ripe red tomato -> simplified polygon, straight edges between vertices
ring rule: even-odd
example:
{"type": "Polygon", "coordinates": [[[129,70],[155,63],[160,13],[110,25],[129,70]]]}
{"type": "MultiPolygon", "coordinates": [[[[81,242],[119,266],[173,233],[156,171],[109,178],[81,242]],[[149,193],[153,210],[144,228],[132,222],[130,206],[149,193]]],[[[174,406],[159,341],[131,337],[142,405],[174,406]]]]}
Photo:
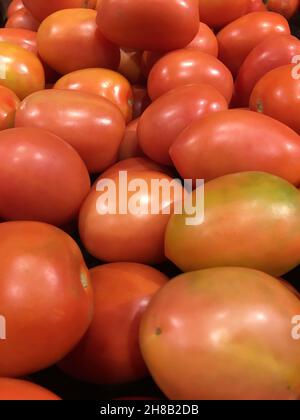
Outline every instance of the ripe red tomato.
{"type": "Polygon", "coordinates": [[[0,252],[1,263],[0,300],[1,315],[6,320],[6,340],[1,340],[0,353],[0,377],[10,377],[26,375],[49,366],[63,358],[78,342],[82,338],[92,319],[93,298],[89,274],[78,246],[66,233],[50,225],[34,222],[9,222],[0,224],[0,233],[1,237],[0,252]]]}
{"type": "Polygon", "coordinates": [[[12,0],[7,9],[7,15],[8,19],[10,17],[16,12],[20,10],[25,8],[25,7],[22,0],[12,0]]]}
{"type": "Polygon", "coordinates": [[[13,91],[3,86],[0,86],[0,131],[10,128],[14,127],[14,122],[16,110],[20,103],[20,101],[13,91]]]}
{"type": "Polygon", "coordinates": [[[45,90],[33,94],[26,98],[21,104],[16,114],[15,127],[38,127],[50,131],[58,136],[75,148],[85,163],[90,173],[98,173],[103,171],[116,162],[119,147],[125,132],[125,122],[123,116],[117,107],[107,100],[103,98],[77,91],[45,90]]]}
{"type": "Polygon", "coordinates": [[[198,85],[188,85],[182,86],[168,92],[161,96],[148,107],[140,118],[138,129],[138,137],[140,146],[143,151],[148,157],[157,162],[166,165],[172,165],[172,161],[169,154],[169,150],[179,134],[190,124],[194,121],[202,120],[206,115],[228,109],[228,105],[224,97],[213,87],[209,85],[200,84],[198,85]],[[157,133],[163,133],[162,137],[157,133]]]}
{"type": "Polygon", "coordinates": [[[36,32],[24,29],[4,28],[0,28],[0,42],[6,42],[18,45],[27,50],[37,55],[37,36],[36,32]]]}
{"type": "Polygon", "coordinates": [[[299,0],[265,0],[268,10],[278,13],[282,15],[286,18],[289,19],[294,16],[297,11],[299,7],[299,0]]]}
{"type": "Polygon", "coordinates": [[[140,343],[144,358],[155,380],[164,393],[172,400],[298,400],[300,385],[300,349],[299,342],[293,339],[291,334],[292,326],[291,321],[295,315],[300,313],[300,300],[276,279],[262,272],[248,269],[225,267],[187,273],[178,277],[171,281],[157,293],[146,310],[141,323],[140,343]]]}
{"type": "Polygon", "coordinates": [[[165,51],[181,48],[188,44],[196,34],[198,29],[199,21],[198,0],[155,0],[128,0],[124,2],[123,0],[102,0],[98,7],[98,11],[97,22],[102,33],[110,40],[120,46],[142,50],[165,51]]]}
{"type": "Polygon", "coordinates": [[[59,73],[66,74],[78,70],[87,68],[100,67],[117,69],[120,61],[120,52],[118,47],[106,40],[98,30],[95,20],[96,18],[96,11],[87,9],[69,9],[56,12],[44,20],[40,26],[38,33],[38,46],[39,54],[48,65],[59,73]]]}
{"type": "Polygon", "coordinates": [[[26,8],[22,8],[9,17],[5,25],[6,28],[14,28],[25,29],[33,31],[37,31],[39,27],[39,23],[31,14],[26,8]]]}
{"type": "Polygon", "coordinates": [[[147,172],[151,171],[160,172],[172,176],[174,175],[172,169],[166,166],[160,165],[145,157],[135,157],[131,158],[128,158],[120,161],[105,171],[98,180],[94,183],[93,188],[96,188],[97,182],[100,178],[109,178],[113,176],[118,176],[120,171],[137,172],[147,172]]]}
{"type": "Polygon", "coordinates": [[[60,400],[59,397],[48,390],[40,386],[30,382],[18,379],[6,378],[0,378],[0,401],[16,401],[51,400],[60,400]]]}
{"type": "Polygon", "coordinates": [[[248,4],[248,8],[247,13],[249,13],[261,11],[266,11],[267,9],[265,5],[263,0],[249,0],[248,4]]]}
{"type": "Polygon", "coordinates": [[[142,358],[139,346],[139,329],[141,317],[154,294],[167,283],[168,278],[157,270],[146,265],[131,263],[115,263],[102,265],[91,270],[90,273],[94,291],[94,318],[86,334],[78,345],[59,365],[65,373],[84,381],[103,384],[115,384],[135,381],[148,376],[148,370],[142,358]]]}
{"type": "Polygon", "coordinates": [[[137,132],[137,130],[139,119],[135,119],[127,125],[124,136],[119,149],[118,160],[120,161],[131,158],[142,156],[144,156],[144,154],[140,147],[137,132]]]}
{"type": "Polygon", "coordinates": [[[141,68],[142,55],[142,51],[121,49],[121,58],[119,67],[118,72],[124,76],[130,83],[135,84],[142,83],[144,80],[143,74],[141,68]]]}
{"type": "Polygon", "coordinates": [[[209,26],[213,28],[220,28],[230,23],[245,14],[246,14],[248,6],[249,0],[199,0],[200,14],[201,21],[205,23],[209,26]]]}
{"type": "Polygon", "coordinates": [[[35,220],[57,225],[61,225],[70,221],[77,215],[81,204],[88,193],[90,185],[88,172],[83,162],[75,150],[60,138],[49,132],[38,128],[15,128],[0,132],[0,154],[2,158],[2,163],[0,169],[0,217],[7,220],[35,220]]]}
{"type": "Polygon", "coordinates": [[[218,33],[217,37],[219,44],[219,58],[231,71],[234,76],[236,76],[242,64],[252,49],[269,36],[271,35],[280,34],[290,35],[290,29],[287,20],[282,16],[276,13],[268,12],[255,12],[246,15],[240,18],[228,25],[218,33]]]}
{"type": "Polygon", "coordinates": [[[56,89],[66,90],[65,89],[75,90],[97,95],[105,98],[109,100],[119,108],[123,114],[127,123],[131,121],[133,109],[133,94],[131,86],[127,80],[120,74],[111,70],[94,68],[96,69],[86,69],[77,71],[66,75],[57,81],[54,87],[56,89]]]}
{"type": "Polygon", "coordinates": [[[149,105],[151,101],[148,95],[147,88],[143,86],[135,85],[132,86],[133,96],[133,118],[135,119],[141,116],[144,111],[149,105]]]}
{"type": "Polygon", "coordinates": [[[231,99],[233,91],[233,79],[230,72],[223,63],[211,55],[200,52],[196,50],[182,49],[170,53],[161,58],[153,67],[149,75],[148,82],[148,90],[150,98],[154,100],[163,94],[177,87],[189,84],[197,84],[201,83],[208,84],[216,88],[225,98],[229,102],[231,99]]]}

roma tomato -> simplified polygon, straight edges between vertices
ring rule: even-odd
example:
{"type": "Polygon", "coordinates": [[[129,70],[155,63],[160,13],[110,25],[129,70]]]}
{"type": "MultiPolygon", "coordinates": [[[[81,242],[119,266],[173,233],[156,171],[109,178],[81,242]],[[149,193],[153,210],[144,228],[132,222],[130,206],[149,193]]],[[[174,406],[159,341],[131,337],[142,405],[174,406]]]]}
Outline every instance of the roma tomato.
{"type": "Polygon", "coordinates": [[[45,76],[43,67],[39,59],[34,54],[15,44],[4,42],[0,42],[0,85],[4,86],[14,91],[21,100],[33,92],[44,89],[45,85],[45,76]]]}
{"type": "Polygon", "coordinates": [[[202,22],[200,22],[198,32],[195,37],[185,48],[188,49],[194,49],[199,51],[205,53],[212,55],[216,57],[218,56],[218,42],[216,37],[214,33],[209,26],[202,22]]]}
{"type": "Polygon", "coordinates": [[[66,233],[50,225],[34,222],[9,222],[0,224],[0,233],[1,237],[0,252],[1,263],[0,298],[1,315],[6,322],[6,339],[1,341],[0,352],[0,375],[12,377],[26,375],[49,366],[59,361],[75,346],[85,333],[92,319],[93,299],[89,274],[78,246],[66,233]]]}
{"type": "Polygon", "coordinates": [[[253,90],[250,100],[250,108],[256,111],[270,116],[284,123],[296,131],[300,135],[299,107],[300,105],[300,99],[299,95],[300,87],[300,78],[295,71],[296,67],[292,64],[291,64],[274,69],[261,78],[253,90]]]}
{"type": "Polygon", "coordinates": [[[167,283],[168,278],[154,268],[145,265],[132,263],[107,264],[94,268],[90,272],[94,293],[94,315],[93,320],[86,334],[78,345],[59,365],[65,373],[84,381],[103,384],[116,384],[136,381],[148,376],[148,371],[141,354],[139,346],[139,329],[141,317],[154,294],[167,283]]]}
{"type": "Polygon", "coordinates": [[[229,103],[231,99],[233,91],[233,79],[231,74],[224,64],[215,57],[195,50],[183,49],[168,54],[161,58],[153,67],[149,75],[148,82],[148,90],[150,98],[154,100],[163,94],[177,87],[189,84],[208,84],[216,88],[225,98],[229,103]]]}
{"type": "Polygon", "coordinates": [[[131,158],[142,156],[145,156],[141,148],[140,148],[138,136],[137,131],[139,119],[135,119],[127,125],[124,136],[119,149],[118,160],[120,161],[131,158]]]}
{"type": "Polygon", "coordinates": [[[169,150],[173,143],[181,132],[190,124],[194,121],[200,120],[209,114],[225,110],[229,107],[224,97],[213,87],[208,85],[200,84],[182,86],[168,92],[160,97],[147,108],[140,118],[138,129],[138,137],[140,146],[145,154],[154,161],[166,165],[172,165],[172,161],[169,154],[169,150]],[[157,133],[163,133],[162,137],[157,133]]]}
{"type": "Polygon", "coordinates": [[[118,175],[120,171],[137,172],[147,172],[151,171],[160,172],[168,175],[173,176],[172,170],[168,167],[160,165],[145,157],[131,157],[133,158],[128,158],[120,161],[106,170],[96,182],[93,186],[95,189],[100,178],[101,179],[107,178],[118,175]]]}
{"type": "Polygon", "coordinates": [[[265,5],[263,0],[249,0],[248,4],[248,8],[247,13],[257,12],[261,11],[265,11],[267,10],[266,5],[265,5]]]}
{"type": "Polygon", "coordinates": [[[5,129],[12,128],[14,125],[15,116],[16,110],[20,103],[20,101],[14,92],[4,86],[0,86],[0,131],[5,129]]]}
{"type": "Polygon", "coordinates": [[[6,378],[0,378],[0,401],[16,401],[49,400],[60,400],[59,397],[48,390],[40,386],[30,382],[18,379],[6,378]]]}
{"type": "Polygon", "coordinates": [[[127,123],[131,121],[133,109],[133,92],[130,83],[120,74],[111,70],[94,68],[96,69],[86,69],[77,71],[66,75],[57,81],[54,87],[56,89],[60,89],[65,90],[65,89],[81,91],[87,93],[94,94],[109,100],[119,108],[124,116],[127,123]]]}
{"type": "Polygon", "coordinates": [[[200,121],[195,122],[181,133],[170,149],[170,155],[177,170],[183,179],[203,179],[207,181],[227,174],[246,171],[259,171],[271,173],[285,179],[296,186],[300,186],[300,137],[290,128],[276,120],[257,113],[244,110],[230,110],[210,115],[200,121]]]}
{"type": "Polygon", "coordinates": [[[148,95],[147,88],[139,85],[134,85],[132,86],[133,96],[133,118],[135,119],[141,116],[144,111],[149,105],[151,101],[148,95]]]}
{"type": "Polygon", "coordinates": [[[14,28],[25,29],[33,31],[37,31],[39,27],[39,23],[31,14],[27,9],[24,8],[16,12],[10,17],[8,19],[5,25],[6,28],[14,28]]]}
{"type": "Polygon", "coordinates": [[[142,50],[165,51],[181,48],[188,44],[196,34],[199,26],[199,21],[198,0],[155,0],[129,0],[124,2],[123,0],[102,0],[98,7],[98,11],[97,22],[102,33],[110,40],[116,44],[125,47],[142,50]]]}
{"type": "Polygon", "coordinates": [[[143,74],[141,69],[142,53],[141,51],[120,49],[121,56],[120,65],[119,64],[118,72],[124,76],[130,83],[135,84],[142,83],[144,80],[143,74]]]}
{"type": "Polygon", "coordinates": [[[278,13],[282,15],[286,18],[289,19],[294,16],[294,15],[297,11],[299,6],[299,0],[265,0],[268,10],[278,13]]]}
{"type": "Polygon", "coordinates": [[[21,104],[16,115],[15,127],[38,127],[50,131],[60,137],[75,148],[85,163],[90,173],[99,173],[111,166],[116,160],[119,147],[125,132],[125,122],[121,113],[117,107],[107,100],[97,96],[75,91],[49,90],[44,90],[33,94],[26,98],[21,104]]]}
{"type": "Polygon", "coordinates": [[[289,35],[275,35],[269,37],[256,46],[250,53],[245,60],[240,69],[235,84],[235,105],[248,107],[251,94],[257,82],[268,72],[278,67],[292,63],[293,57],[300,54],[300,42],[296,37],[289,35]]]}
{"type": "Polygon", "coordinates": [[[201,21],[205,23],[209,26],[213,28],[220,28],[228,24],[242,16],[247,13],[247,11],[249,0],[199,0],[200,14],[201,21]]]}
{"type": "Polygon", "coordinates": [[[280,34],[290,35],[290,29],[287,20],[282,16],[276,13],[268,12],[255,12],[246,15],[240,18],[228,25],[218,33],[217,37],[219,44],[219,58],[231,71],[234,76],[236,76],[242,64],[252,49],[269,36],[271,35],[280,34]]]}
{"type": "MultiPolygon", "coordinates": [[[[298,265],[299,261],[300,243],[299,231],[300,227],[300,195],[297,189],[286,181],[273,175],[259,172],[245,172],[224,176],[209,182],[205,186],[204,220],[201,224],[190,226],[186,224],[186,214],[172,216],[168,225],[166,236],[166,256],[185,272],[205,268],[228,266],[234,266],[258,269],[275,276],[280,276],[298,265]]],[[[199,206],[204,204],[197,202],[199,206]]]]}
{"type": "Polygon", "coordinates": [[[96,18],[96,11],[87,9],[68,9],[59,11],[51,15],[42,22],[38,31],[38,47],[39,53],[42,58],[48,65],[59,73],[66,74],[80,69],[98,67],[117,69],[120,61],[120,52],[119,48],[108,41],[103,36],[98,30],[95,20],[96,18]]]}
{"type": "Polygon", "coordinates": [[[0,170],[0,217],[7,220],[35,220],[57,225],[61,225],[70,221],[77,215],[82,202],[89,191],[90,183],[88,172],[83,162],[75,150],[60,138],[49,132],[38,128],[16,128],[0,131],[0,153],[3,159],[0,170]]]}
{"type": "Polygon", "coordinates": [[[37,36],[36,32],[24,29],[4,28],[0,28],[0,42],[6,42],[18,45],[27,50],[37,55],[37,36]]]}
{"type": "Polygon", "coordinates": [[[224,267],[199,271],[182,275],[172,280],[156,294],[146,310],[141,323],[140,343],[143,355],[153,377],[163,392],[172,400],[299,400],[300,378],[300,343],[291,336],[291,320],[300,310],[300,300],[275,278],[259,271],[241,268],[224,267]]]}
{"type": "Polygon", "coordinates": [[[15,13],[20,10],[25,8],[24,4],[22,0],[12,0],[7,9],[7,16],[8,18],[12,16],[15,13]]]}

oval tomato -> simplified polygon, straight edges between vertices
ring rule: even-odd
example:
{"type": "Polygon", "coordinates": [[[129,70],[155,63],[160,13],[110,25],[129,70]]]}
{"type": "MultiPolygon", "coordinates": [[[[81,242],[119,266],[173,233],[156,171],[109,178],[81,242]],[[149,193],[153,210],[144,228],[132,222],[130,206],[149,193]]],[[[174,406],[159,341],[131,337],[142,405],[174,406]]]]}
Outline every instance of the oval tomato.
{"type": "Polygon", "coordinates": [[[142,156],[144,156],[144,154],[140,147],[139,142],[137,131],[139,119],[135,119],[127,125],[124,136],[119,149],[118,160],[120,161],[131,158],[142,156]]]}
{"type": "Polygon", "coordinates": [[[0,86],[0,131],[5,129],[12,128],[14,125],[15,116],[16,110],[20,103],[20,101],[13,91],[3,86],[0,86]]]}
{"type": "Polygon", "coordinates": [[[37,55],[37,36],[36,32],[24,29],[4,28],[0,28],[0,42],[6,42],[18,45],[27,50],[37,55]]]}
{"type": "Polygon", "coordinates": [[[25,8],[24,4],[22,0],[12,0],[7,9],[7,15],[8,19],[10,17],[16,12],[20,10],[25,8]]]}
{"type": "Polygon", "coordinates": [[[248,6],[249,0],[199,0],[200,14],[201,21],[205,23],[209,26],[213,28],[220,28],[230,23],[240,17],[246,14],[248,6]]]}
{"type": "Polygon", "coordinates": [[[299,7],[299,0],[265,0],[268,10],[278,13],[282,15],[286,18],[289,19],[294,16],[297,11],[299,7]]]}
{"type": "Polygon", "coordinates": [[[9,222],[0,224],[0,233],[1,237],[0,252],[1,263],[0,300],[1,314],[6,321],[6,339],[1,341],[0,352],[0,375],[12,377],[26,375],[49,366],[58,361],[68,353],[78,342],[82,337],[90,324],[92,316],[93,300],[89,274],[78,246],[66,233],[52,226],[35,222],[9,222]]]}
{"type": "Polygon", "coordinates": [[[43,400],[41,401],[50,400],[60,400],[60,398],[48,390],[40,386],[30,382],[18,379],[6,378],[0,378],[0,401],[24,401],[43,400]]]}
{"type": "Polygon", "coordinates": [[[291,321],[295,315],[300,313],[300,300],[276,279],[262,272],[248,269],[224,267],[188,273],[174,279],[159,291],[150,303],[142,319],[140,338],[142,353],[154,379],[165,394],[172,400],[298,400],[300,385],[300,343],[291,336],[291,321]]]}
{"type": "Polygon", "coordinates": [[[115,384],[135,381],[147,377],[149,373],[140,353],[139,342],[139,329],[141,317],[154,294],[167,283],[168,278],[154,268],[145,265],[132,263],[116,263],[102,265],[91,270],[90,273],[94,291],[94,315],[93,320],[86,334],[78,345],[59,365],[65,373],[84,381],[103,384],[115,384]]]}
{"type": "Polygon", "coordinates": [[[148,95],[147,88],[142,86],[137,85],[133,85],[132,87],[133,95],[133,118],[135,119],[141,116],[144,111],[149,105],[151,101],[148,95]]]}
{"type": "Polygon", "coordinates": [[[208,85],[200,84],[198,85],[188,85],[179,87],[161,96],[148,107],[140,118],[138,129],[138,135],[140,147],[147,156],[156,162],[167,165],[172,165],[172,161],[169,154],[169,150],[179,134],[190,124],[194,121],[199,120],[212,113],[222,111],[227,109],[228,105],[224,97],[213,87],[208,85]],[[157,133],[163,133],[162,137],[157,133]]]}
{"type": "Polygon", "coordinates": [[[39,27],[39,23],[30,13],[26,8],[24,8],[19,10],[9,17],[5,25],[6,28],[14,28],[25,29],[33,31],[37,31],[39,27]]]}

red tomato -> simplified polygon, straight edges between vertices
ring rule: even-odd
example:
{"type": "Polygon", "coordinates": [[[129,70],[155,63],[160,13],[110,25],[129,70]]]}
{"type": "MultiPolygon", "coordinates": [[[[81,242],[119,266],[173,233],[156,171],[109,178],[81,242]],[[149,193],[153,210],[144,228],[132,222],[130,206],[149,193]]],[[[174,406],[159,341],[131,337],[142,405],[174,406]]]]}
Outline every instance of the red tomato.
{"type": "Polygon", "coordinates": [[[118,67],[118,72],[124,76],[128,80],[133,84],[142,83],[144,79],[141,68],[142,55],[142,51],[120,49],[121,57],[119,68],[118,67]]]}
{"type": "Polygon", "coordinates": [[[118,160],[120,161],[131,158],[142,156],[144,156],[144,154],[140,147],[137,132],[137,130],[139,119],[135,119],[127,125],[123,139],[120,146],[119,151],[118,160]]]}
{"type": "Polygon", "coordinates": [[[25,29],[33,31],[37,31],[39,27],[39,23],[30,13],[27,9],[23,8],[16,12],[12,15],[8,19],[5,25],[6,28],[14,28],[25,29]]]}
{"type": "Polygon", "coordinates": [[[140,146],[145,154],[154,161],[166,165],[172,165],[172,161],[169,154],[169,150],[179,134],[190,124],[194,121],[200,120],[207,115],[227,109],[228,105],[224,97],[214,87],[207,85],[201,84],[182,86],[168,92],[160,97],[147,108],[141,117],[138,126],[138,137],[140,146]],[[162,137],[157,133],[163,133],[162,137]]]}
{"type": "Polygon", "coordinates": [[[66,373],[78,379],[88,382],[106,384],[115,384],[135,381],[147,377],[149,373],[140,353],[139,342],[139,329],[141,317],[154,294],[167,283],[168,278],[154,268],[145,265],[132,263],[116,263],[102,265],[91,270],[90,273],[94,291],[94,302],[95,312],[93,320],[86,334],[78,345],[59,365],[66,373]]]}
{"type": "Polygon", "coordinates": [[[241,67],[235,83],[235,104],[241,106],[248,106],[251,94],[256,84],[265,74],[274,69],[283,65],[292,63],[293,56],[300,55],[300,41],[295,37],[288,35],[274,35],[269,37],[256,46],[249,54],[241,67]]]}
{"type": "Polygon", "coordinates": [[[289,19],[294,16],[298,9],[299,5],[299,0],[265,0],[268,10],[278,13],[284,16],[285,18],[289,19]]]}
{"type": "Polygon", "coordinates": [[[37,55],[37,36],[36,32],[24,29],[4,28],[0,28],[0,42],[6,42],[18,45],[27,50],[37,55]]]}
{"type": "MultiPolygon", "coordinates": [[[[117,175],[120,171],[137,172],[145,172],[154,171],[159,172],[173,176],[171,168],[160,165],[156,163],[145,157],[134,157],[132,158],[128,158],[121,161],[112,166],[101,175],[101,179],[104,178],[108,178],[117,175]]],[[[99,177],[93,186],[93,188],[96,188],[97,182],[100,178],[99,177]]]]}
{"type": "Polygon", "coordinates": [[[3,86],[0,86],[0,131],[5,129],[12,128],[14,125],[15,116],[16,110],[20,103],[20,101],[13,91],[3,86]]]}
{"type": "Polygon", "coordinates": [[[200,22],[198,32],[194,39],[184,48],[189,49],[194,49],[199,51],[205,53],[212,55],[216,57],[218,56],[218,50],[219,48],[217,39],[213,31],[204,23],[200,22]]]}
{"type": "Polygon", "coordinates": [[[300,385],[300,349],[299,342],[293,339],[291,334],[292,326],[291,321],[295,315],[300,313],[300,300],[276,279],[262,272],[247,269],[226,267],[199,271],[182,275],[171,281],[157,293],[146,310],[141,323],[140,343],[144,358],[155,380],[164,393],[172,400],[298,400],[300,385]]]}
{"type": "Polygon", "coordinates": [[[6,321],[6,339],[1,341],[0,352],[0,375],[12,377],[26,375],[51,365],[60,360],[75,346],[82,337],[90,324],[92,316],[93,300],[89,274],[78,246],[66,233],[52,226],[35,222],[9,222],[0,224],[1,242],[0,246],[1,272],[0,302],[1,314],[6,321]]]}
{"type": "Polygon", "coordinates": [[[177,87],[189,84],[199,84],[203,83],[208,84],[216,88],[225,98],[229,102],[231,99],[233,91],[233,80],[230,71],[216,57],[194,50],[182,49],[170,53],[161,58],[154,66],[149,74],[148,83],[148,90],[150,98],[154,100],[163,94],[177,87]]]}
{"type": "Polygon", "coordinates": [[[156,0],[154,3],[153,0],[102,0],[98,7],[98,11],[97,22],[102,33],[110,40],[120,46],[142,50],[165,51],[181,48],[188,44],[197,33],[199,23],[198,0],[156,0]]]}
{"type": "Polygon", "coordinates": [[[30,382],[18,379],[4,378],[0,378],[0,401],[23,401],[30,400],[28,401],[37,400],[60,400],[60,398],[48,390],[42,387],[30,382]]]}
{"type": "Polygon", "coordinates": [[[133,85],[132,87],[133,93],[133,118],[137,118],[141,116],[144,111],[149,105],[151,101],[148,95],[147,88],[142,86],[137,85],[133,85]]]}
{"type": "Polygon", "coordinates": [[[133,94],[132,89],[128,81],[123,76],[116,72],[106,69],[87,69],[81,70],[68,74],[57,81],[54,87],[55,89],[59,89],[66,90],[64,89],[76,90],[100,96],[105,98],[116,104],[123,114],[127,123],[132,120],[133,104],[133,94]]]}
{"type": "Polygon", "coordinates": [[[262,11],[266,11],[267,9],[263,1],[264,0],[249,0],[248,10],[247,13],[257,12],[262,11]]]}
{"type": "Polygon", "coordinates": [[[224,26],[230,23],[245,14],[246,14],[249,0],[199,0],[200,11],[200,15],[201,21],[205,23],[209,26],[215,28],[219,28],[224,26]]]}
{"type": "Polygon", "coordinates": [[[2,158],[2,163],[0,169],[0,217],[9,220],[36,220],[57,225],[61,225],[70,221],[76,216],[83,200],[89,192],[90,182],[88,172],[83,162],[75,150],[61,139],[48,131],[36,128],[15,128],[0,132],[0,154],[2,158]]]}
{"type": "Polygon", "coordinates": [[[15,127],[38,127],[50,131],[60,137],[75,148],[85,163],[88,169],[92,173],[98,173],[103,171],[116,162],[118,150],[125,132],[125,124],[123,116],[117,107],[107,100],[97,96],[75,91],[49,90],[45,90],[33,94],[26,98],[21,104],[16,115],[15,127]]]}
{"type": "Polygon", "coordinates": [[[242,64],[252,49],[265,39],[270,35],[281,34],[290,35],[290,29],[287,20],[282,16],[276,13],[268,12],[256,12],[245,15],[225,27],[217,36],[220,50],[219,57],[222,62],[230,69],[234,76],[236,76],[242,64]]]}
{"type": "Polygon", "coordinates": [[[7,16],[8,18],[12,16],[15,13],[20,10],[25,8],[25,7],[22,0],[12,0],[7,9],[7,16]]]}

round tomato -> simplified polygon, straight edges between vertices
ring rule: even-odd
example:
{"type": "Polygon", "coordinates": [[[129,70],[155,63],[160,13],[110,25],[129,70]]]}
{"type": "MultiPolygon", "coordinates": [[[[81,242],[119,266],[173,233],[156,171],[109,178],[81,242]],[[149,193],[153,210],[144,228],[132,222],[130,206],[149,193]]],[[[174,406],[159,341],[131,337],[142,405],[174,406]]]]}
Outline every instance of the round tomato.
{"type": "Polygon", "coordinates": [[[179,87],[161,96],[148,107],[140,118],[138,129],[138,137],[140,146],[145,154],[153,160],[159,163],[167,165],[172,165],[172,161],[169,154],[169,150],[179,134],[190,124],[194,121],[200,120],[207,115],[227,109],[228,105],[224,97],[213,87],[208,85],[200,84],[198,85],[188,85],[179,87]],[[163,136],[159,136],[158,133],[163,133],[163,136]]]}
{"type": "Polygon", "coordinates": [[[300,313],[300,300],[276,279],[262,272],[241,268],[222,267],[184,274],[172,280],[156,294],[146,310],[141,323],[140,342],[143,355],[153,377],[163,392],[172,400],[298,400],[300,392],[300,343],[291,336],[292,326],[291,321],[295,315],[300,313]]]}
{"type": "Polygon", "coordinates": [[[14,122],[16,110],[20,103],[20,101],[13,91],[3,86],[0,86],[0,131],[10,128],[14,127],[14,122]]]}
{"type": "Polygon", "coordinates": [[[5,320],[5,340],[1,340],[0,353],[0,375],[12,377],[26,375],[56,363],[68,353],[78,342],[82,337],[90,324],[92,316],[93,300],[89,274],[78,246],[66,233],[50,225],[34,222],[9,222],[0,224],[0,232],[1,238],[0,251],[1,265],[0,296],[1,320],[5,320]]]}
{"type": "Polygon", "coordinates": [[[141,116],[144,111],[149,105],[151,101],[148,95],[147,88],[142,86],[137,85],[133,85],[132,87],[133,93],[133,118],[135,119],[141,116]]]}
{"type": "Polygon", "coordinates": [[[118,67],[118,72],[124,76],[130,83],[134,84],[138,83],[143,82],[143,76],[141,68],[142,55],[142,51],[120,49],[121,57],[119,68],[118,67]]]}
{"type": "Polygon", "coordinates": [[[24,4],[22,0],[12,0],[7,9],[7,16],[8,18],[12,16],[15,13],[20,10],[25,8],[24,4]]]}
{"type": "Polygon", "coordinates": [[[139,342],[139,329],[141,317],[154,294],[167,283],[168,278],[154,268],[145,265],[132,263],[107,264],[94,268],[90,272],[94,293],[94,315],[93,320],[86,334],[78,345],[59,365],[63,371],[80,380],[94,383],[111,384],[131,382],[148,376],[148,371],[140,353],[139,342]]]}
{"type": "Polygon", "coordinates": [[[70,221],[77,215],[81,204],[89,190],[90,184],[88,172],[83,162],[75,150],[60,138],[50,132],[36,128],[15,128],[0,132],[0,154],[2,158],[2,163],[0,169],[0,217],[7,220],[35,220],[57,225],[61,225],[70,221]]]}
{"type": "Polygon", "coordinates": [[[294,16],[297,11],[299,7],[299,0],[265,0],[268,10],[278,13],[284,16],[285,18],[289,19],[294,16]]]}
{"type": "Polygon", "coordinates": [[[144,154],[140,147],[137,132],[138,125],[139,119],[135,119],[127,125],[124,136],[119,149],[118,160],[120,161],[131,158],[142,156],[144,156],[144,154]]]}
{"type": "Polygon", "coordinates": [[[102,0],[98,7],[98,11],[97,22],[102,33],[110,40],[120,46],[142,50],[165,51],[181,48],[188,44],[196,34],[199,26],[199,21],[198,0],[156,0],[154,3],[153,0],[102,0]]]}
{"type": "Polygon", "coordinates": [[[4,28],[0,28],[0,42],[6,42],[18,45],[27,50],[37,55],[37,36],[36,32],[24,29],[4,28]]]}
{"type": "Polygon", "coordinates": [[[261,11],[266,11],[267,9],[264,3],[264,0],[249,0],[248,3],[248,8],[247,13],[249,13],[261,11]]]}
{"type": "Polygon", "coordinates": [[[40,386],[30,382],[18,379],[6,378],[0,378],[0,401],[17,401],[48,400],[60,400],[59,397],[48,390],[40,386]]]}
{"type": "Polygon", "coordinates": [[[199,0],[200,14],[201,21],[213,28],[219,28],[224,26],[230,23],[245,14],[246,14],[248,6],[249,0],[199,0]]]}
{"type": "Polygon", "coordinates": [[[30,13],[27,9],[23,8],[16,12],[10,17],[8,19],[5,25],[6,28],[14,28],[25,29],[33,31],[37,31],[39,27],[39,23],[30,13]]]}
{"type": "Polygon", "coordinates": [[[111,70],[94,68],[96,69],[86,69],[77,71],[66,75],[57,81],[54,87],[56,89],[66,90],[65,89],[75,90],[97,95],[108,99],[118,107],[124,115],[126,122],[131,121],[133,109],[133,92],[130,83],[120,74],[111,70]]]}

